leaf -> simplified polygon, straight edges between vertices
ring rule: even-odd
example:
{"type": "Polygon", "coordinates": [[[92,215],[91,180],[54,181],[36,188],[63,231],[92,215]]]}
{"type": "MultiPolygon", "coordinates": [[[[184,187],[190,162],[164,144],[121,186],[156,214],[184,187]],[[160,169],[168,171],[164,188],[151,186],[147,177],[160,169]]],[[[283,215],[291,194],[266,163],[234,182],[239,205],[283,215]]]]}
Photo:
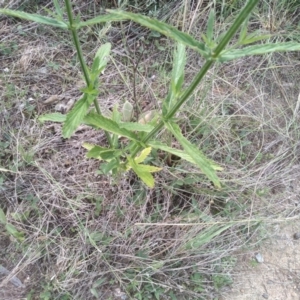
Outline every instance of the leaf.
{"type": "Polygon", "coordinates": [[[97,52],[96,53],[92,66],[92,81],[94,81],[99,74],[104,70],[107,64],[111,48],[111,44],[110,43],[106,43],[102,45],[101,45],[97,52]]]}
{"type": "Polygon", "coordinates": [[[121,115],[118,109],[118,105],[114,105],[111,119],[115,122],[118,123],[120,123],[121,119],[121,115]]]}
{"type": "Polygon", "coordinates": [[[240,34],[239,37],[238,44],[241,44],[242,42],[245,38],[247,34],[248,28],[248,24],[250,16],[249,14],[248,16],[241,26],[240,34]]]}
{"type": "Polygon", "coordinates": [[[0,223],[4,224],[4,226],[7,222],[6,216],[3,210],[0,208],[0,223]]]}
{"type": "Polygon", "coordinates": [[[120,165],[120,163],[118,159],[113,159],[109,162],[101,165],[101,169],[104,175],[105,173],[106,175],[110,172],[112,172],[117,169],[120,165]]]}
{"type": "Polygon", "coordinates": [[[64,115],[60,113],[49,113],[51,114],[46,114],[39,117],[38,120],[42,122],[42,123],[46,121],[50,121],[62,123],[63,122],[66,120],[66,115],[64,115]]]}
{"type": "Polygon", "coordinates": [[[99,295],[96,289],[95,288],[91,288],[90,291],[93,296],[97,299],[99,298],[99,295]]]}
{"type": "Polygon", "coordinates": [[[151,147],[150,147],[143,149],[140,155],[134,159],[137,164],[140,163],[142,163],[148,156],[151,152],[151,147]]]}
{"type": "Polygon", "coordinates": [[[154,179],[151,173],[143,168],[143,165],[137,164],[136,163],[132,158],[128,157],[128,163],[129,165],[137,175],[148,187],[153,188],[154,186],[154,179]]]}
{"type": "Polygon", "coordinates": [[[213,42],[214,36],[214,32],[215,18],[215,14],[214,9],[211,9],[209,15],[207,25],[206,35],[209,44],[213,42]]]}
{"type": "MultiPolygon", "coordinates": [[[[191,163],[196,164],[196,163],[190,155],[189,155],[184,151],[178,149],[172,148],[161,142],[152,140],[152,141],[147,142],[148,145],[155,149],[158,149],[175,155],[191,163]]],[[[219,170],[219,171],[223,170],[223,168],[219,166],[214,162],[208,159],[207,159],[210,163],[212,168],[215,170],[219,170]]]]}
{"type": "Polygon", "coordinates": [[[119,123],[120,128],[124,128],[131,131],[146,132],[151,132],[154,128],[155,127],[149,124],[144,124],[132,122],[125,122],[127,123],[121,122],[123,123],[119,123]]]}
{"type": "Polygon", "coordinates": [[[122,111],[123,118],[121,119],[125,122],[130,122],[131,118],[132,120],[133,112],[133,106],[130,102],[126,101],[123,106],[122,111]]]}
{"type": "Polygon", "coordinates": [[[101,15],[86,21],[82,21],[78,23],[77,24],[77,29],[87,26],[93,25],[101,23],[105,23],[115,21],[120,21],[124,20],[124,17],[115,15],[116,14],[107,14],[105,15],[101,15]]]}
{"type": "Polygon", "coordinates": [[[105,148],[101,147],[97,145],[94,145],[92,149],[88,152],[86,156],[89,158],[95,158],[97,159],[109,161],[114,158],[119,157],[122,153],[122,151],[120,150],[105,148]]]}
{"type": "Polygon", "coordinates": [[[259,35],[259,31],[256,31],[252,33],[247,36],[240,42],[239,43],[240,45],[244,45],[252,43],[272,37],[272,35],[271,34],[259,35]]]}
{"type": "Polygon", "coordinates": [[[165,124],[167,128],[175,137],[182,146],[188,155],[192,158],[194,162],[209,179],[213,182],[216,187],[221,188],[221,184],[211,163],[204,155],[199,149],[192,144],[183,136],[179,127],[176,123],[174,123],[168,122],[170,123],[165,123],[165,124]]]}
{"type": "Polygon", "coordinates": [[[0,14],[8,15],[14,17],[15,17],[38,23],[52,26],[57,27],[64,29],[68,29],[68,27],[67,23],[48,17],[36,14],[32,14],[21,11],[6,9],[0,9],[0,14]]]}
{"type": "Polygon", "coordinates": [[[58,16],[62,18],[63,16],[63,12],[57,0],[53,0],[54,5],[55,9],[56,12],[58,16]]]}
{"type": "Polygon", "coordinates": [[[299,51],[300,49],[300,43],[291,42],[287,42],[285,43],[276,43],[249,46],[241,49],[233,49],[225,51],[221,53],[218,59],[218,61],[223,62],[228,61],[246,56],[255,55],[260,55],[268,53],[279,52],[295,51],[299,51]]]}
{"type": "Polygon", "coordinates": [[[219,235],[226,230],[233,226],[232,222],[231,224],[226,224],[222,226],[215,225],[211,226],[210,226],[206,229],[198,234],[191,240],[185,245],[186,250],[194,249],[198,249],[202,246],[208,243],[215,237],[219,235]]]}
{"type": "Polygon", "coordinates": [[[82,147],[88,150],[91,150],[95,145],[94,144],[84,143],[83,142],[82,147]]]}
{"type": "Polygon", "coordinates": [[[76,103],[71,111],[67,114],[65,123],[64,124],[62,131],[64,139],[65,138],[69,138],[74,132],[83,120],[91,104],[95,98],[95,96],[91,95],[84,94],[80,100],[76,103]]]}
{"type": "Polygon", "coordinates": [[[162,170],[162,168],[149,165],[138,164],[138,168],[139,167],[141,171],[148,172],[152,173],[157,172],[162,170]]]}
{"type": "Polygon", "coordinates": [[[24,235],[23,233],[18,231],[12,224],[8,223],[7,223],[5,227],[5,228],[9,234],[10,234],[20,241],[23,241],[24,239],[24,235]]]}
{"type": "Polygon", "coordinates": [[[149,110],[151,111],[147,111],[141,114],[141,116],[139,118],[138,123],[141,124],[145,124],[151,122],[157,114],[157,110],[149,110]]]}
{"type": "Polygon", "coordinates": [[[165,23],[142,15],[123,11],[115,10],[107,10],[112,17],[116,16],[116,20],[126,20],[128,19],[140,24],[148,28],[156,31],[175,40],[176,41],[185,45],[195,50],[208,59],[209,53],[206,48],[204,44],[198,41],[188,34],[180,31],[176,29],[176,28],[165,23]]]}
{"type": "Polygon", "coordinates": [[[106,118],[103,116],[93,113],[89,113],[88,115],[84,117],[84,121],[88,124],[93,125],[106,131],[112,132],[112,133],[126,137],[132,140],[138,141],[137,136],[133,133],[128,130],[125,129],[120,127],[119,124],[110,119],[106,118]]]}
{"type": "Polygon", "coordinates": [[[184,81],[184,70],[186,62],[186,50],[184,45],[178,42],[176,50],[174,52],[173,65],[171,83],[171,87],[168,95],[164,102],[163,107],[163,114],[166,115],[173,106],[177,99],[181,91],[182,85],[184,81]]]}
{"type": "MultiPolygon", "coordinates": [[[[119,124],[121,121],[121,114],[118,109],[118,105],[116,105],[118,104],[114,105],[112,114],[111,119],[115,122],[119,124]]],[[[119,148],[119,139],[118,135],[114,134],[112,136],[112,144],[114,148],[119,148]]]]}

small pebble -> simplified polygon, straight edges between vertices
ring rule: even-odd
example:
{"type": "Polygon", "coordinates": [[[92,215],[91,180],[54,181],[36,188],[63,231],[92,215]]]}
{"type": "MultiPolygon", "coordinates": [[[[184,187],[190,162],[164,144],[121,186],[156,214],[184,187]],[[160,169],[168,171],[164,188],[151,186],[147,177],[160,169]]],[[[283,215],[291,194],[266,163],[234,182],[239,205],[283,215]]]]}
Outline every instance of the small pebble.
{"type": "Polygon", "coordinates": [[[263,295],[262,293],[262,297],[265,299],[268,299],[269,298],[268,294],[264,293],[263,295]]]}
{"type": "Polygon", "coordinates": [[[256,253],[255,256],[256,261],[259,263],[263,263],[264,261],[264,260],[261,254],[260,253],[256,253]]]}
{"type": "Polygon", "coordinates": [[[296,240],[300,239],[300,232],[298,232],[293,235],[293,236],[295,240],[296,240]]]}

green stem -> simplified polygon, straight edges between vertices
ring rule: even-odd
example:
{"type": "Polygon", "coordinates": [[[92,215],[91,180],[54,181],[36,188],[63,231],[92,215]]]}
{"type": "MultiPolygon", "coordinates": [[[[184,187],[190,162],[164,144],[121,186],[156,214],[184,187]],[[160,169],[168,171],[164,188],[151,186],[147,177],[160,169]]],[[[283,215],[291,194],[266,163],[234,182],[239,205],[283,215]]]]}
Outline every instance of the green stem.
{"type": "MultiPolygon", "coordinates": [[[[76,50],[79,61],[83,72],[87,88],[88,87],[90,87],[92,83],[90,79],[89,74],[88,68],[85,62],[82,50],[77,32],[77,27],[75,22],[74,21],[71,4],[70,0],[65,0],[65,4],[67,12],[69,23],[69,28],[71,32],[73,40],[76,50]]],[[[98,102],[95,98],[93,102],[95,107],[98,114],[102,115],[100,107],[98,102]]],[[[113,147],[113,145],[111,137],[109,133],[105,131],[105,135],[110,146],[111,147],[113,147]]]]}
{"type": "MultiPolygon", "coordinates": [[[[164,125],[164,123],[169,121],[176,113],[179,109],[188,99],[192,94],[196,88],[207,72],[214,63],[220,54],[232,38],[239,28],[244,21],[251,12],[254,7],[255,7],[259,0],[249,0],[249,1],[240,13],[221,41],[218,45],[213,52],[211,57],[206,62],[202,67],[190,85],[184,92],[183,94],[173,107],[169,111],[164,118],[151,132],[142,139],[142,144],[147,143],[164,125]]],[[[137,145],[131,154],[131,157],[135,157],[138,152],[142,149],[141,145],[137,145]]]]}

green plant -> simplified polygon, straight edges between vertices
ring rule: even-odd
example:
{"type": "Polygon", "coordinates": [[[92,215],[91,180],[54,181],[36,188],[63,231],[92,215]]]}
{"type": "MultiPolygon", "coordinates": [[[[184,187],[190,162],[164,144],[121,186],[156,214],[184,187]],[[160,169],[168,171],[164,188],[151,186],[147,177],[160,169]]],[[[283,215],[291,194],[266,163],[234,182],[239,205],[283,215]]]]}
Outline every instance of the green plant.
{"type": "Polygon", "coordinates": [[[214,9],[210,11],[206,33],[202,35],[202,41],[198,41],[191,36],[165,23],[137,14],[116,10],[108,10],[108,14],[98,16],[86,21],[82,21],[73,15],[70,0],[65,0],[65,8],[61,8],[57,0],[53,0],[56,12],[51,17],[0,8],[0,13],[24,19],[70,31],[77,54],[84,76],[86,87],[82,89],[83,95],[67,115],[57,114],[48,114],[40,117],[40,121],[48,121],[63,122],[63,137],[68,139],[82,122],[94,128],[104,130],[109,147],[87,144],[82,145],[88,150],[87,157],[98,159],[104,162],[101,169],[104,174],[116,174],[132,169],[145,184],[150,187],[154,187],[154,179],[152,173],[162,169],[158,167],[143,164],[153,148],[176,156],[198,166],[201,170],[214,184],[217,188],[221,188],[221,183],[216,172],[223,169],[208,158],[182,134],[180,124],[176,116],[182,105],[186,103],[213,64],[217,62],[224,62],[251,55],[259,55],[279,51],[295,51],[300,50],[300,43],[253,44],[269,37],[269,35],[259,35],[259,31],[248,35],[247,27],[250,14],[259,0],[251,0],[246,4],[227,31],[218,36],[214,33],[215,19],[214,9]],[[91,67],[87,66],[79,41],[78,30],[86,26],[115,21],[124,21],[130,20],[173,39],[177,44],[174,54],[173,67],[169,92],[162,105],[162,112],[145,112],[142,119],[132,122],[133,108],[127,101],[123,107],[122,113],[115,107],[110,117],[105,116],[100,108],[97,97],[99,93],[99,77],[107,65],[111,47],[109,43],[102,45],[97,52],[91,67]],[[183,88],[186,56],[186,46],[198,52],[206,61],[198,73],[187,88],[183,88]],[[158,134],[163,128],[179,142],[183,150],[172,148],[168,144],[157,138],[158,134]],[[127,143],[121,142],[120,137],[127,139],[127,143]],[[68,21],[63,18],[65,12],[67,13],[68,21]],[[228,47],[229,42],[234,39],[233,43],[228,47]],[[238,36],[236,37],[239,28],[241,28],[238,36]]]}
{"type": "Polygon", "coordinates": [[[21,232],[17,230],[15,226],[8,222],[6,216],[4,212],[0,207],[0,224],[4,225],[7,232],[9,234],[14,237],[19,241],[23,241],[24,239],[24,234],[21,232]]]}

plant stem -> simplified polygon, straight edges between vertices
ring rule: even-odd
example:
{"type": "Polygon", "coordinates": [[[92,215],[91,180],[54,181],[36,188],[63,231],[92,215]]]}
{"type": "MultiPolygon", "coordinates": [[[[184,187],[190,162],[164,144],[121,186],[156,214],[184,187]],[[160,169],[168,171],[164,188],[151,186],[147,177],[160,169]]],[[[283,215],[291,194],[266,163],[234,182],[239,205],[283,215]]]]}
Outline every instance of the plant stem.
{"type": "MultiPolygon", "coordinates": [[[[74,22],[71,4],[70,0],[65,0],[65,4],[67,12],[69,23],[69,29],[71,32],[73,40],[76,50],[79,61],[83,72],[87,88],[88,87],[90,87],[92,83],[90,79],[89,74],[88,68],[85,62],[77,32],[77,27],[75,22],[74,22]]],[[[102,115],[100,107],[98,102],[96,98],[95,98],[93,102],[95,107],[98,114],[102,115]]],[[[111,148],[113,146],[112,140],[110,134],[106,131],[104,131],[105,133],[106,138],[111,148]]]]}
{"type": "MultiPolygon", "coordinates": [[[[169,121],[176,113],[179,109],[188,99],[192,94],[196,88],[207,72],[214,63],[220,54],[232,38],[239,28],[244,21],[251,12],[254,7],[255,7],[259,0],[249,0],[249,1],[240,13],[221,41],[218,45],[213,52],[211,56],[202,67],[188,88],[184,92],[183,94],[174,106],[170,110],[159,124],[149,133],[142,140],[142,144],[147,143],[164,125],[164,123],[169,121]]],[[[137,145],[131,154],[131,157],[135,157],[138,152],[142,149],[142,145],[137,145]]]]}

